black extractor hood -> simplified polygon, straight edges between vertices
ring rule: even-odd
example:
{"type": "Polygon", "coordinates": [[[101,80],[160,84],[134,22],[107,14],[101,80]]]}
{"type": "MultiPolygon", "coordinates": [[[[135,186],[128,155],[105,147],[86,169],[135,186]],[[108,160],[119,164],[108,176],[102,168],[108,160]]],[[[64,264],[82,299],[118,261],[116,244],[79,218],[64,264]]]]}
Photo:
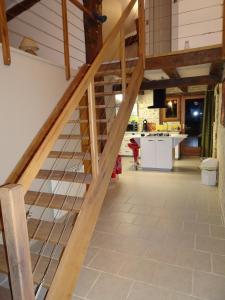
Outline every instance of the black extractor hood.
{"type": "Polygon", "coordinates": [[[153,106],[148,106],[148,109],[163,108],[167,108],[166,101],[166,89],[156,89],[154,90],[153,91],[153,106]]]}

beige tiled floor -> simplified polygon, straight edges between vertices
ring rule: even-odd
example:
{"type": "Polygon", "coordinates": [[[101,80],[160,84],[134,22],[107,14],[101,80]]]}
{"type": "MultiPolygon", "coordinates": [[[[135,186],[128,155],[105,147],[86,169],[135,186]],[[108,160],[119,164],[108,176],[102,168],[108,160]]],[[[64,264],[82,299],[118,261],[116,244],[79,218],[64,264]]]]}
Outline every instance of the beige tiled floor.
{"type": "Polygon", "coordinates": [[[123,160],[124,172],[119,181],[110,185],[85,261],[74,296],[74,300],[86,299],[91,300],[225,300],[225,229],[222,218],[220,206],[217,200],[217,188],[200,185],[199,160],[188,159],[177,162],[174,172],[169,173],[134,171],[132,167],[132,161],[129,157],[123,160]]]}

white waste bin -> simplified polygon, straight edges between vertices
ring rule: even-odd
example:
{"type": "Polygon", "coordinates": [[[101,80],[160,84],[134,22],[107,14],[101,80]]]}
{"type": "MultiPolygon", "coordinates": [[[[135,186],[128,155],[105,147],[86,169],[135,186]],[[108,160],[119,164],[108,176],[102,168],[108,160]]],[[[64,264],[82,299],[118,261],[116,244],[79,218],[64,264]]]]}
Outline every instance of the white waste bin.
{"type": "Polygon", "coordinates": [[[201,164],[201,180],[202,184],[211,186],[215,186],[217,183],[217,174],[218,164],[218,160],[214,158],[208,158],[204,160],[203,161],[201,164]]]}

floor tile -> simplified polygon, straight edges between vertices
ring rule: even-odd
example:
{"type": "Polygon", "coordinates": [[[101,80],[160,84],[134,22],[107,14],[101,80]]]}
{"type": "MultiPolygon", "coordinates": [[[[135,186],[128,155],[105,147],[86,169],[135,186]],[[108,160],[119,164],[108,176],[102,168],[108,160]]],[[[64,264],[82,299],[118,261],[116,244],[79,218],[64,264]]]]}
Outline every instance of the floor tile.
{"type": "Polygon", "coordinates": [[[181,266],[203,271],[210,272],[211,270],[211,259],[210,254],[190,249],[179,249],[177,256],[176,264],[180,265],[181,266]]]}
{"type": "Polygon", "coordinates": [[[132,281],[118,277],[107,274],[102,274],[97,281],[88,294],[88,299],[93,300],[107,300],[122,300],[126,299],[127,296],[132,283],[132,281]]]}
{"type": "Polygon", "coordinates": [[[215,254],[221,254],[221,255],[225,254],[225,240],[218,239],[212,238],[205,236],[197,236],[196,243],[196,248],[199,250],[211,252],[215,254]]]}
{"type": "Polygon", "coordinates": [[[159,264],[158,264],[155,270],[154,279],[154,283],[162,287],[171,289],[189,294],[192,292],[192,271],[184,268],[169,265],[161,263],[159,264]]]}
{"type": "Polygon", "coordinates": [[[220,276],[201,272],[196,271],[194,274],[193,287],[193,292],[194,296],[209,300],[224,300],[225,292],[225,277],[220,276]]]}
{"type": "Polygon", "coordinates": [[[170,300],[170,293],[166,290],[160,289],[160,288],[144,284],[145,283],[135,283],[131,291],[127,300],[151,300],[149,299],[156,300],[170,300]]]}
{"type": "Polygon", "coordinates": [[[222,219],[221,215],[205,214],[199,214],[197,217],[197,222],[202,223],[212,224],[217,225],[222,225],[222,219]]]}
{"type": "Polygon", "coordinates": [[[216,273],[220,274],[225,276],[225,256],[215,255],[214,254],[212,260],[213,268],[213,272],[216,273]]]}
{"type": "Polygon", "coordinates": [[[202,300],[204,299],[197,298],[190,296],[178,293],[173,293],[171,296],[170,300],[202,300]]]}
{"type": "Polygon", "coordinates": [[[85,297],[92,286],[98,277],[100,273],[99,272],[94,270],[88,269],[84,267],[84,269],[83,267],[79,276],[78,282],[74,292],[74,295],[82,297],[85,297]]]}
{"type": "Polygon", "coordinates": [[[126,262],[131,260],[133,258],[131,257],[118,252],[106,250],[100,250],[97,255],[94,259],[89,266],[89,267],[111,273],[117,273],[126,262]]]}
{"type": "Polygon", "coordinates": [[[212,237],[218,238],[225,239],[225,227],[223,226],[211,225],[211,231],[212,237]]]}
{"type": "Polygon", "coordinates": [[[157,265],[157,263],[149,260],[143,259],[137,259],[135,260],[130,262],[124,265],[119,274],[122,276],[135,280],[143,281],[144,282],[148,283],[152,283],[157,265]]]}
{"type": "Polygon", "coordinates": [[[99,249],[97,248],[96,248],[89,247],[87,252],[86,255],[84,262],[84,265],[86,266],[90,265],[89,264],[96,255],[98,253],[99,249]]]}
{"type": "Polygon", "coordinates": [[[201,235],[209,235],[209,226],[210,226],[209,224],[205,224],[192,222],[184,222],[184,232],[195,233],[201,235]]]}

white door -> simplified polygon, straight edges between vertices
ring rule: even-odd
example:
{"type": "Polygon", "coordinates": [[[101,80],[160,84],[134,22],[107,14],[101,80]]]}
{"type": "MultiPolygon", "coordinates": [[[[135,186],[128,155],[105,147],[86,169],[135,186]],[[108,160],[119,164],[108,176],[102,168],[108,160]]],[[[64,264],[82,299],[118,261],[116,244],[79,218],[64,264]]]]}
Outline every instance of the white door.
{"type": "Polygon", "coordinates": [[[156,141],[156,162],[157,168],[162,169],[169,169],[171,170],[173,166],[172,151],[172,138],[165,138],[161,137],[163,138],[158,138],[156,141]]]}
{"type": "Polygon", "coordinates": [[[156,143],[155,139],[151,139],[150,137],[148,138],[141,138],[141,167],[144,168],[156,168],[156,143]]]}

